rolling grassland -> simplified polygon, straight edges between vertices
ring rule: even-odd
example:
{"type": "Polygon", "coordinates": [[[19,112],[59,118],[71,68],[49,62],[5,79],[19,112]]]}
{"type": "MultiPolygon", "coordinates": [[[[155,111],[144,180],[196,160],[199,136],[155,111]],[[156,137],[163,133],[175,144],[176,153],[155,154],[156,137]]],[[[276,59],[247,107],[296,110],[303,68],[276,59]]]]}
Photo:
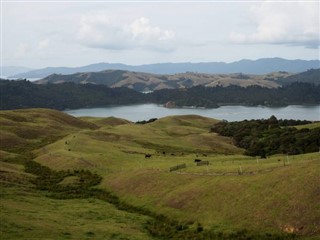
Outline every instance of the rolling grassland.
{"type": "MultiPolygon", "coordinates": [[[[1,150],[0,155],[1,219],[0,234],[3,239],[261,239],[317,239],[320,235],[320,188],[319,184],[320,156],[319,152],[300,155],[276,155],[263,159],[243,155],[244,150],[233,145],[232,139],[208,132],[218,120],[192,115],[166,117],[147,124],[135,124],[126,120],[113,118],[75,118],[57,111],[42,109],[0,111],[1,150]],[[208,165],[196,166],[195,159],[207,161],[208,165]],[[184,163],[186,167],[170,172],[169,169],[184,163]]],[[[305,127],[318,127],[317,123],[305,127]]]]}

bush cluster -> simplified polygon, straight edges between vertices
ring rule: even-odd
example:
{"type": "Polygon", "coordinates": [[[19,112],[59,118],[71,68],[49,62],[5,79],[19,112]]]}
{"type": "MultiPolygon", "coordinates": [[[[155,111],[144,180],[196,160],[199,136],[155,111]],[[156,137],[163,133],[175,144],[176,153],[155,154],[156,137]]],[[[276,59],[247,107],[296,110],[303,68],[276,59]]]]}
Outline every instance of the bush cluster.
{"type": "Polygon", "coordinates": [[[230,122],[224,121],[220,122],[211,128],[211,132],[216,132],[223,136],[232,137],[236,146],[246,149],[246,154],[252,156],[260,156],[263,158],[269,155],[280,153],[285,154],[301,154],[305,153],[316,152],[319,150],[320,142],[320,128],[308,129],[307,128],[299,129],[290,126],[306,124],[312,122],[297,120],[278,120],[276,117],[272,116],[268,119],[264,120],[247,120],[235,122],[230,122]]]}
{"type": "Polygon", "coordinates": [[[146,124],[151,123],[159,119],[156,118],[152,118],[150,119],[146,121],[147,120],[137,121],[136,124],[146,124]]]}

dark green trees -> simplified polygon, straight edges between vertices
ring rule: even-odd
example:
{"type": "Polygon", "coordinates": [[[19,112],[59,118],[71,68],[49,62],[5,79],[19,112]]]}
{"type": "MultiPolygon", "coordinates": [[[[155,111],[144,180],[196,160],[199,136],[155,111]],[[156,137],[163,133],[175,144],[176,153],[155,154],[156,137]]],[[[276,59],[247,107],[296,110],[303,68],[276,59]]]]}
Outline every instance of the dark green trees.
{"type": "Polygon", "coordinates": [[[234,139],[235,144],[239,147],[246,149],[246,154],[252,156],[259,156],[263,158],[269,155],[280,153],[289,154],[297,154],[315,152],[319,150],[320,142],[320,128],[308,129],[307,128],[299,129],[290,126],[305,124],[311,122],[298,120],[278,120],[273,115],[269,119],[263,120],[252,120],[248,121],[246,120],[238,122],[220,122],[213,127],[211,131],[219,133],[221,135],[231,137],[234,139]]]}

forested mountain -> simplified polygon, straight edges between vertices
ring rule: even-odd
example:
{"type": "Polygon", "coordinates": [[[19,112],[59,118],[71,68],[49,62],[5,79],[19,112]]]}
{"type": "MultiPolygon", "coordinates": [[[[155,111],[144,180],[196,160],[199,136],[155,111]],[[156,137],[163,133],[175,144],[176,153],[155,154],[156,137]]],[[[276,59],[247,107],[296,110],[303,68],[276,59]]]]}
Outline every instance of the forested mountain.
{"type": "Polygon", "coordinates": [[[136,66],[117,63],[98,63],[85,66],[72,68],[68,67],[48,67],[14,75],[13,78],[43,78],[52,74],[70,74],[82,72],[93,72],[116,69],[121,70],[143,72],[158,74],[172,74],[188,72],[195,72],[213,74],[224,74],[237,73],[241,72],[245,74],[266,74],[271,72],[284,71],[294,73],[302,72],[312,68],[319,68],[320,64],[320,60],[312,60],[308,61],[304,60],[290,60],[279,58],[263,58],[265,59],[251,60],[244,60],[228,63],[223,62],[185,63],[163,63],[139,65],[136,66]]]}
{"type": "Polygon", "coordinates": [[[67,83],[59,84],[35,84],[28,81],[20,81],[0,80],[1,96],[1,109],[10,109],[40,107],[58,109],[72,109],[86,107],[100,107],[114,105],[119,105],[143,103],[148,103],[165,104],[170,101],[172,106],[218,107],[221,104],[263,105],[274,106],[296,104],[320,104],[320,85],[316,85],[305,83],[295,83],[284,87],[271,89],[254,86],[243,88],[238,86],[220,87],[205,87],[201,86],[182,89],[166,89],[160,90],[147,94],[143,94],[127,88],[110,88],[104,85],[84,84],[67,83]]]}
{"type": "Polygon", "coordinates": [[[296,104],[320,104],[320,85],[316,86],[308,83],[294,83],[285,87],[273,89],[264,88],[257,86],[252,86],[244,88],[238,86],[220,87],[209,88],[200,86],[187,89],[165,89],[153,92],[151,95],[153,102],[163,104],[169,101],[174,101],[177,106],[187,106],[210,107],[214,107],[223,104],[261,105],[272,106],[282,106],[296,104]]]}
{"type": "Polygon", "coordinates": [[[113,89],[103,85],[98,85],[88,84],[84,85],[72,83],[37,85],[25,80],[19,81],[0,80],[1,98],[1,109],[9,109],[30,108],[34,107],[39,108],[49,108],[61,110],[69,108],[96,107],[110,105],[120,105],[136,103],[141,103],[145,101],[144,95],[143,94],[127,88],[117,88],[113,89]]]}
{"type": "Polygon", "coordinates": [[[294,82],[298,82],[311,83],[318,85],[320,84],[320,69],[310,69],[310,70],[300,73],[282,78],[280,78],[276,81],[278,82],[282,85],[286,85],[290,84],[294,82]]]}

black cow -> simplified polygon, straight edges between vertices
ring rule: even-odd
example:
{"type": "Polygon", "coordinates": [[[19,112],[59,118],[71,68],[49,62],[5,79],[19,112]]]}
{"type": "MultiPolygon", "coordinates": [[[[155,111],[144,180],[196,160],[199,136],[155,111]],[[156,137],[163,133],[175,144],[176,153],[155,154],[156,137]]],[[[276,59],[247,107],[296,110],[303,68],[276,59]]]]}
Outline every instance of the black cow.
{"type": "Polygon", "coordinates": [[[153,155],[150,154],[145,154],[145,158],[149,158],[153,155]]]}
{"type": "Polygon", "coordinates": [[[203,161],[200,159],[194,159],[194,162],[197,163],[203,161]]]}

